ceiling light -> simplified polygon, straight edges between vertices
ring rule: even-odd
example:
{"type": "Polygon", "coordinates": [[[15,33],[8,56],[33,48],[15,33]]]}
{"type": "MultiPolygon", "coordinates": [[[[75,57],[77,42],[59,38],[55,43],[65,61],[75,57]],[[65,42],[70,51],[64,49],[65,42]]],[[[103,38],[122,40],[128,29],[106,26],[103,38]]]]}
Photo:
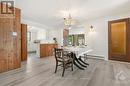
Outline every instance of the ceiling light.
{"type": "Polygon", "coordinates": [[[64,18],[64,25],[68,27],[69,28],[71,28],[71,26],[76,24],[76,20],[72,18],[71,14],[69,13],[68,17],[64,18]]]}

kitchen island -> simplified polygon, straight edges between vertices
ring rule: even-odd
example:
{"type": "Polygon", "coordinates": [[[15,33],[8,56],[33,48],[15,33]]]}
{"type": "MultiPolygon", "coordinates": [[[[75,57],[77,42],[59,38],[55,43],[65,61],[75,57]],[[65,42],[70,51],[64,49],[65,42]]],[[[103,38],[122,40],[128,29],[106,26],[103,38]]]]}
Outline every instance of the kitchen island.
{"type": "Polygon", "coordinates": [[[51,43],[47,43],[45,44],[40,44],[40,58],[51,56],[53,55],[54,49],[55,48],[59,47],[58,46],[58,44],[53,43],[49,44],[51,43]]]}

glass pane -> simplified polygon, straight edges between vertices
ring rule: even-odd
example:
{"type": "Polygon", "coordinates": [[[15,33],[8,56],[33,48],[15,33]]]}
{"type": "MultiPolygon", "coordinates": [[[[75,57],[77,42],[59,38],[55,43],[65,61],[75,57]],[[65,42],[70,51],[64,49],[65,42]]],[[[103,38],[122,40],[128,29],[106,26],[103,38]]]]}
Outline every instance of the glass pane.
{"type": "Polygon", "coordinates": [[[73,41],[74,36],[73,35],[69,35],[68,42],[69,40],[69,45],[73,45],[74,42],[73,41]]]}
{"type": "Polygon", "coordinates": [[[112,45],[111,46],[113,55],[114,54],[120,54],[120,55],[124,54],[122,55],[126,54],[126,22],[118,22],[120,23],[115,23],[111,24],[111,39],[112,45]]]}
{"type": "Polygon", "coordinates": [[[79,47],[80,45],[84,45],[85,41],[84,38],[84,34],[79,34],[78,37],[78,43],[79,47]]]}
{"type": "Polygon", "coordinates": [[[27,42],[29,43],[31,40],[31,32],[27,32],[27,42]]]}
{"type": "Polygon", "coordinates": [[[84,34],[76,34],[72,35],[69,35],[68,41],[69,39],[69,45],[80,46],[85,44],[85,39],[84,34]]]}

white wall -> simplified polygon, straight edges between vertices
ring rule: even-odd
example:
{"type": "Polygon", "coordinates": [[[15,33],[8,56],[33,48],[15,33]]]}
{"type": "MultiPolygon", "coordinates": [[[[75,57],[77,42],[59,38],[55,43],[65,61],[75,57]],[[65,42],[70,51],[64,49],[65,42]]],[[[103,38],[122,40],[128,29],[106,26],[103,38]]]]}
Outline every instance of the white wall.
{"type": "Polygon", "coordinates": [[[46,31],[46,29],[43,29],[38,27],[30,26],[32,28],[28,28],[28,31],[31,32],[31,40],[28,44],[28,50],[29,52],[36,51],[37,51],[38,45],[35,43],[34,42],[35,40],[39,40],[42,41],[46,40],[46,34],[47,36],[46,31]]]}
{"type": "Polygon", "coordinates": [[[48,30],[47,33],[47,40],[51,41],[49,42],[54,42],[53,39],[54,37],[58,39],[57,40],[59,46],[63,46],[63,29],[50,29],[52,30],[48,30]]]}
{"type": "Polygon", "coordinates": [[[88,22],[87,25],[87,27],[86,32],[87,30],[86,37],[87,35],[86,40],[87,45],[91,47],[93,50],[94,51],[90,54],[98,56],[106,57],[105,60],[108,56],[108,24],[107,20],[103,19],[96,19],[98,20],[93,20],[88,22]],[[94,28],[94,32],[90,32],[90,28],[91,24],[94,28]]]}
{"type": "Polygon", "coordinates": [[[86,32],[87,30],[86,35],[86,41],[87,45],[92,47],[94,51],[90,54],[101,56],[103,56],[105,60],[108,60],[108,21],[116,20],[119,19],[126,18],[130,17],[130,13],[125,13],[127,14],[122,14],[115,16],[111,16],[99,18],[91,20],[90,20],[87,22],[86,22],[85,26],[86,24],[86,32]],[[91,24],[94,28],[94,32],[89,32],[91,24]]]}
{"type": "Polygon", "coordinates": [[[46,30],[45,29],[41,29],[37,31],[37,39],[40,40],[46,40],[47,34],[46,30]]]}
{"type": "Polygon", "coordinates": [[[26,24],[30,26],[34,26],[38,28],[45,29],[51,29],[51,28],[43,24],[42,24],[32,21],[25,19],[24,20],[22,17],[21,22],[26,24]]]}
{"type": "Polygon", "coordinates": [[[36,51],[37,46],[34,42],[35,39],[36,41],[37,37],[37,32],[35,31],[30,31],[31,33],[31,40],[28,44],[28,52],[31,52],[36,51]]]}
{"type": "Polygon", "coordinates": [[[69,30],[69,35],[76,34],[85,34],[85,28],[73,28],[69,30]]]}

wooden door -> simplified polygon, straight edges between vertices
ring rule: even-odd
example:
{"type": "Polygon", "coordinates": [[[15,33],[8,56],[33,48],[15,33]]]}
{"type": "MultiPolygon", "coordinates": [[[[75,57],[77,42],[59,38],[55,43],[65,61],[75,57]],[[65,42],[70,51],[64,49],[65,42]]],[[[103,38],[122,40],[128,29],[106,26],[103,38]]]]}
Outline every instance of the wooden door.
{"type": "Polygon", "coordinates": [[[15,8],[15,12],[14,23],[14,32],[17,32],[17,35],[14,39],[14,50],[15,56],[14,60],[15,68],[19,68],[21,65],[21,10],[17,8],[15,8]]]}
{"type": "Polygon", "coordinates": [[[21,24],[21,47],[22,45],[21,52],[21,59],[22,61],[26,61],[27,59],[27,25],[25,24],[21,24]]]}
{"type": "Polygon", "coordinates": [[[21,65],[21,57],[20,59],[21,53],[20,54],[21,48],[21,38],[20,40],[21,36],[20,23],[20,10],[15,8],[15,14],[1,14],[0,12],[0,72],[2,72],[10,70],[17,68],[19,68],[21,65]]]}
{"type": "Polygon", "coordinates": [[[130,62],[130,23],[128,17],[127,19],[123,19],[111,21],[109,23],[109,34],[108,32],[109,36],[109,59],[111,60],[126,61],[130,62]]]}
{"type": "Polygon", "coordinates": [[[13,61],[14,57],[14,52],[13,54],[14,49],[13,42],[14,44],[13,39],[12,35],[11,37],[11,32],[13,32],[13,20],[11,18],[7,18],[3,19],[5,18],[0,18],[0,72],[2,72],[6,71],[10,69],[13,69],[14,64],[13,63],[14,59],[13,61]]]}

